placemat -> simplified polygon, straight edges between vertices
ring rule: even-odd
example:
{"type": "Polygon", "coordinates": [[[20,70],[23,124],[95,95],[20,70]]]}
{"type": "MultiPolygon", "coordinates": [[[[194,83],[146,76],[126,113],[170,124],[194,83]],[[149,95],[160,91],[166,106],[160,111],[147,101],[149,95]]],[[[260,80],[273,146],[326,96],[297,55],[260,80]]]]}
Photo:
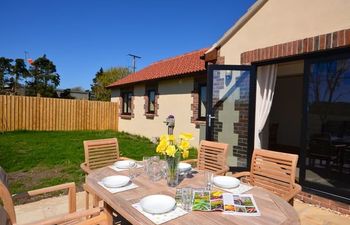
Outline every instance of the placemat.
{"type": "Polygon", "coordinates": [[[104,185],[101,181],[97,183],[102,186],[104,188],[110,192],[114,194],[115,193],[121,192],[132,189],[139,187],[136,184],[132,183],[128,185],[122,187],[116,188],[111,188],[104,186],[104,185]]]}
{"type": "Polygon", "coordinates": [[[238,187],[230,189],[222,188],[215,185],[214,185],[215,187],[228,192],[239,195],[252,189],[254,187],[244,184],[241,183],[238,187]]]}
{"type": "Polygon", "coordinates": [[[141,206],[140,203],[136,203],[132,205],[132,206],[145,216],[154,223],[158,225],[169,221],[182,216],[188,213],[188,212],[177,206],[175,209],[167,213],[161,214],[151,214],[143,211],[141,206]]]}

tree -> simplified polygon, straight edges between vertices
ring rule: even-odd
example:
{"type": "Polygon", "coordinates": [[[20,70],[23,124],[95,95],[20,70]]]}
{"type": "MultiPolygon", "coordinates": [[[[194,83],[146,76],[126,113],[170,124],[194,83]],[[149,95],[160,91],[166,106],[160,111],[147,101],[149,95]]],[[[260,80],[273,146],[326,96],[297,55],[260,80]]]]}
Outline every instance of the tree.
{"type": "Polygon", "coordinates": [[[113,67],[105,71],[101,68],[100,69],[96,74],[94,80],[93,78],[93,83],[91,86],[92,91],[95,96],[97,100],[106,101],[110,101],[111,95],[111,90],[105,88],[108,86],[108,85],[126,76],[130,73],[129,69],[125,67],[113,67]]]}
{"type": "Polygon", "coordinates": [[[72,97],[71,94],[71,89],[64,89],[62,93],[61,92],[59,97],[61,98],[68,99],[74,99],[73,95],[72,97]]]}
{"type": "Polygon", "coordinates": [[[12,92],[12,93],[17,94],[17,89],[19,85],[19,81],[23,78],[29,77],[30,76],[29,72],[26,67],[25,61],[23,59],[19,59],[19,58],[15,60],[15,63],[12,68],[11,75],[13,76],[11,79],[10,85],[12,92]]]}
{"type": "Polygon", "coordinates": [[[57,96],[56,92],[56,88],[60,82],[60,76],[56,72],[56,67],[51,60],[50,60],[44,55],[36,59],[31,65],[30,70],[29,68],[30,75],[29,77],[30,79],[26,81],[27,85],[27,95],[32,95],[34,96],[39,94],[46,97],[53,97],[57,96]]]}
{"type": "Polygon", "coordinates": [[[0,57],[0,94],[4,92],[4,89],[6,81],[7,75],[11,74],[12,69],[12,65],[11,64],[13,60],[8,58],[2,57],[0,57]]]}

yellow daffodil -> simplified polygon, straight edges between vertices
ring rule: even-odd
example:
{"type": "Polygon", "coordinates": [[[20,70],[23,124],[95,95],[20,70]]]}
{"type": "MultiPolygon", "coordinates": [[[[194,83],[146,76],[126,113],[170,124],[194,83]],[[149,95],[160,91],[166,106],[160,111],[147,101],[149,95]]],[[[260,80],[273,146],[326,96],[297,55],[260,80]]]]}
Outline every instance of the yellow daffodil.
{"type": "Polygon", "coordinates": [[[176,152],[176,147],[173,145],[168,145],[166,149],[166,154],[169,156],[174,157],[176,152]]]}
{"type": "Polygon", "coordinates": [[[168,140],[167,136],[169,136],[164,134],[160,136],[160,141],[167,140],[168,140]]]}
{"type": "Polygon", "coordinates": [[[189,141],[193,138],[192,134],[188,133],[180,133],[179,138],[178,142],[174,135],[168,135],[164,134],[159,137],[159,143],[156,149],[156,152],[170,157],[174,157],[177,152],[181,154],[183,158],[187,158],[189,155],[189,148],[191,147],[189,141]]]}
{"type": "Polygon", "coordinates": [[[174,135],[168,135],[168,140],[171,141],[175,141],[175,139],[174,135]]]}
{"type": "Polygon", "coordinates": [[[180,149],[183,150],[188,150],[190,147],[190,143],[188,141],[182,140],[179,146],[180,149]]]}
{"type": "Polygon", "coordinates": [[[185,159],[186,157],[187,159],[189,155],[189,151],[188,150],[184,150],[182,153],[182,157],[185,159]]]}
{"type": "Polygon", "coordinates": [[[157,154],[158,153],[162,153],[163,155],[166,150],[168,145],[168,144],[166,140],[162,140],[162,142],[161,140],[156,149],[157,154]]]}
{"type": "Polygon", "coordinates": [[[180,139],[184,140],[188,140],[186,141],[191,140],[193,139],[193,135],[190,133],[186,133],[184,132],[179,135],[180,139]]]}

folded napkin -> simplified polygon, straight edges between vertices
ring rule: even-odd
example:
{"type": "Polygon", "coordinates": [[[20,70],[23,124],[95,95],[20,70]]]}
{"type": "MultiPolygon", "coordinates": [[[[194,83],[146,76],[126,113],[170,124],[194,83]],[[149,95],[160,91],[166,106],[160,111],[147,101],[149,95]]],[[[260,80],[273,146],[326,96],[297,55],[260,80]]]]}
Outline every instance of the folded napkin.
{"type": "Polygon", "coordinates": [[[167,213],[161,214],[151,214],[143,211],[142,207],[141,207],[140,203],[136,203],[132,205],[132,206],[141,213],[154,223],[158,225],[159,224],[161,224],[182,216],[188,213],[188,212],[179,207],[177,207],[173,210],[167,213]]]}
{"type": "Polygon", "coordinates": [[[110,192],[114,194],[115,193],[121,192],[132,189],[139,187],[135,184],[133,183],[131,183],[128,185],[121,187],[116,188],[112,188],[106,187],[101,181],[97,183],[100,185],[110,192]]]}
{"type": "MultiPolygon", "coordinates": [[[[124,171],[129,169],[128,168],[124,169],[118,168],[116,166],[112,165],[108,167],[110,168],[118,172],[124,171]]],[[[135,164],[137,165],[136,168],[140,168],[143,167],[143,166],[137,163],[135,164]]]]}
{"type": "Polygon", "coordinates": [[[224,188],[220,187],[219,187],[215,185],[214,186],[225,191],[232,193],[236,195],[238,195],[248,191],[254,187],[244,184],[241,183],[238,187],[229,189],[224,188]]]}

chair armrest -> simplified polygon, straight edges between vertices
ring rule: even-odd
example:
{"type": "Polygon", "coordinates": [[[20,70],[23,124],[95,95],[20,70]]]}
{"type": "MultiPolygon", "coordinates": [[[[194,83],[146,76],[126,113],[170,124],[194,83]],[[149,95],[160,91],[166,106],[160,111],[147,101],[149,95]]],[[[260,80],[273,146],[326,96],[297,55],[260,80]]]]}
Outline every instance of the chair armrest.
{"type": "Polygon", "coordinates": [[[69,214],[48,219],[32,223],[26,224],[24,225],[52,225],[61,224],[77,220],[81,218],[84,218],[83,222],[78,223],[75,225],[101,224],[107,221],[107,216],[105,212],[103,212],[103,208],[92,208],[92,209],[76,212],[69,214]],[[91,218],[87,220],[84,219],[87,218],[91,218]]]}
{"type": "Polygon", "coordinates": [[[250,172],[248,171],[243,171],[245,172],[240,172],[232,174],[233,177],[238,178],[245,177],[249,177],[250,176],[250,172]]]}
{"type": "Polygon", "coordinates": [[[124,157],[119,157],[118,160],[130,160],[132,158],[124,157]]]}
{"type": "Polygon", "coordinates": [[[192,168],[198,167],[197,166],[197,161],[198,163],[197,159],[189,159],[181,161],[182,162],[191,164],[192,168]]]}
{"type": "Polygon", "coordinates": [[[229,171],[229,167],[227,165],[226,168],[223,169],[213,173],[216,175],[221,175],[225,176],[225,174],[229,171]]]}
{"type": "Polygon", "coordinates": [[[74,182],[70,182],[72,183],[67,183],[54,186],[52,186],[44,188],[28,191],[28,195],[31,196],[33,196],[46,193],[51,192],[68,189],[68,194],[69,204],[68,202],[69,208],[69,212],[72,213],[76,211],[76,187],[74,182]]]}
{"type": "Polygon", "coordinates": [[[197,159],[189,159],[185,160],[180,161],[186,163],[192,164],[190,163],[197,163],[197,159]]]}
{"type": "Polygon", "coordinates": [[[299,192],[301,192],[302,189],[300,185],[295,183],[293,186],[293,188],[289,193],[289,194],[283,197],[286,201],[290,202],[299,192]]]}
{"type": "Polygon", "coordinates": [[[80,168],[84,171],[85,174],[88,174],[92,171],[87,167],[87,163],[85,162],[80,164],[80,168]]]}

